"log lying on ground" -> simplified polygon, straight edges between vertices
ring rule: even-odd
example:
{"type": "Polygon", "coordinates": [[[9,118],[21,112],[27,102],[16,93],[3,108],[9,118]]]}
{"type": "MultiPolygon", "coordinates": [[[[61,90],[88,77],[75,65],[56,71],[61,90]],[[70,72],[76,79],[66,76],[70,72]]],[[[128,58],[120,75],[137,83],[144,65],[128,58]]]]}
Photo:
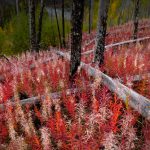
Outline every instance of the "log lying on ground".
{"type": "Polygon", "coordinates": [[[137,29],[141,30],[145,29],[150,28],[150,25],[145,25],[147,26],[142,26],[137,29]]]}
{"type": "MultiPolygon", "coordinates": [[[[136,42],[141,42],[147,40],[149,40],[150,38],[150,37],[142,37],[144,38],[140,38],[133,40],[129,40],[121,42],[108,45],[105,46],[105,49],[112,48],[113,47],[125,45],[130,44],[136,42]]],[[[94,50],[90,50],[86,52],[84,52],[80,55],[88,55],[94,52],[94,50]]]]}
{"type": "MultiPolygon", "coordinates": [[[[150,100],[141,95],[137,93],[131,89],[125,86],[118,81],[113,79],[100,71],[94,68],[89,65],[82,62],[81,63],[81,68],[85,69],[87,72],[89,76],[97,77],[101,78],[104,85],[107,86],[109,90],[115,93],[126,103],[128,101],[129,106],[131,107],[147,119],[150,120],[150,100]]],[[[69,59],[70,61],[70,55],[68,53],[64,53],[59,51],[55,52],[59,55],[64,56],[62,57],[69,59]]]]}
{"type": "MultiPolygon", "coordinates": [[[[107,32],[107,35],[115,34],[121,31],[121,29],[119,29],[111,32],[107,32]]],[[[149,28],[150,28],[150,25],[146,25],[148,26],[142,26],[137,29],[139,30],[143,30],[149,28]]],[[[94,39],[84,45],[83,47],[88,45],[95,41],[95,37],[94,39]]]]}
{"type": "Polygon", "coordinates": [[[150,73],[146,73],[144,74],[131,76],[127,76],[126,79],[132,81],[132,82],[136,81],[140,81],[145,79],[150,78],[150,73]]]}
{"type": "MultiPolygon", "coordinates": [[[[41,96],[41,98],[37,96],[36,97],[32,97],[30,98],[24,99],[20,101],[21,105],[31,104],[35,104],[41,101],[40,100],[40,99],[44,100],[45,96],[41,96]]],[[[137,75],[129,77],[127,78],[130,78],[130,81],[139,81],[143,79],[145,79],[145,77],[150,77],[150,73],[142,75],[137,75]]],[[[54,92],[56,93],[52,93],[49,95],[52,100],[55,100],[60,98],[62,93],[63,92],[54,92]]],[[[66,92],[66,96],[67,94],[69,95],[77,93],[81,91],[81,89],[80,89],[74,88],[76,89],[67,89],[66,92]]],[[[6,107],[2,104],[0,104],[0,110],[4,110],[4,107],[6,107]]],[[[10,104],[8,105],[15,106],[15,102],[11,102],[7,104],[10,104]]],[[[115,79],[116,81],[120,81],[121,80],[115,79]]],[[[92,87],[92,85],[87,86],[90,87],[92,87]]]]}
{"type": "MultiPolygon", "coordinates": [[[[21,106],[22,105],[31,104],[35,104],[39,102],[40,102],[40,101],[45,99],[45,98],[44,94],[43,96],[39,97],[38,96],[25,99],[21,100],[20,101],[21,106]]],[[[62,92],[54,92],[56,93],[51,93],[49,94],[50,98],[54,101],[57,99],[61,98],[62,92]]],[[[66,91],[66,95],[69,95],[77,93],[82,90],[80,89],[82,88],[79,89],[76,88],[72,89],[67,89],[66,91]]],[[[6,105],[13,106],[15,106],[15,102],[13,102],[15,100],[12,99],[12,102],[7,102],[9,103],[4,104],[0,104],[0,110],[4,110],[6,105]]]]}
{"type": "MultiPolygon", "coordinates": [[[[123,82],[123,79],[127,79],[125,80],[131,82],[141,81],[146,79],[146,80],[150,78],[150,73],[145,73],[143,74],[130,76],[120,77],[119,76],[115,78],[113,78],[121,83],[123,82]]],[[[89,65],[90,65],[90,64],[89,63],[89,65]]]]}

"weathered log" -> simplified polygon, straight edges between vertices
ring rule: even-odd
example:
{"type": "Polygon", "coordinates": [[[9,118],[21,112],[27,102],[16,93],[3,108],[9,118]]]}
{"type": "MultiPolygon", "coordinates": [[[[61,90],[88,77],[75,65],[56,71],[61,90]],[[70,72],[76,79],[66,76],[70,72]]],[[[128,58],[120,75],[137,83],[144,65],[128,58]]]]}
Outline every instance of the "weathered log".
{"type": "MultiPolygon", "coordinates": [[[[20,99],[20,103],[22,106],[28,104],[36,104],[46,99],[45,98],[46,95],[41,95],[43,96],[38,97],[40,96],[37,96],[21,100],[20,99]]],[[[85,89],[84,87],[79,87],[81,88],[74,88],[65,90],[66,97],[67,96],[69,96],[80,92],[85,89]]],[[[60,99],[62,95],[63,92],[61,91],[58,92],[50,93],[49,96],[54,103],[55,101],[60,99]]],[[[15,106],[14,98],[11,98],[9,102],[4,104],[0,104],[0,110],[4,110],[6,105],[9,106],[15,106]]],[[[91,84],[88,84],[86,88],[94,88],[92,87],[95,85],[91,84]]]]}
{"type": "MultiPolygon", "coordinates": [[[[124,45],[125,45],[136,42],[141,42],[147,40],[149,40],[150,38],[150,37],[142,37],[144,38],[140,38],[133,40],[129,40],[121,42],[108,45],[105,46],[105,50],[106,49],[113,47],[124,45]]],[[[86,55],[90,54],[94,52],[94,50],[90,50],[86,52],[84,52],[80,55],[86,55]]]]}
{"type": "MultiPolygon", "coordinates": [[[[123,101],[125,104],[128,101],[129,106],[131,107],[140,114],[147,119],[150,120],[150,100],[147,98],[141,95],[129,88],[122,84],[118,81],[117,80],[113,80],[112,78],[101,72],[101,71],[94,68],[89,65],[82,62],[81,63],[81,68],[85,69],[90,76],[97,77],[101,78],[104,85],[108,87],[109,90],[117,94],[123,101]]],[[[70,55],[67,53],[65,53],[58,51],[56,53],[70,60],[70,55]]]]}
{"type": "MultiPolygon", "coordinates": [[[[150,120],[150,100],[141,95],[137,93],[131,89],[125,86],[118,81],[116,80],[114,80],[100,71],[82,62],[80,67],[86,70],[90,76],[96,77],[100,77],[102,80],[103,84],[109,88],[109,90],[110,90],[115,93],[125,102],[128,100],[129,105],[137,111],[143,116],[150,120]]],[[[41,98],[42,99],[43,101],[44,97],[43,95],[40,99],[39,97],[34,97],[22,100],[21,99],[21,103],[22,105],[29,104],[33,104],[39,102],[41,98]]],[[[51,93],[50,95],[51,99],[55,100],[60,98],[61,94],[61,92],[57,92],[55,93],[51,93]]],[[[70,60],[70,55],[67,53],[63,53],[59,51],[55,51],[58,55],[62,56],[70,60]]],[[[69,94],[78,92],[81,89],[69,89],[65,92],[69,94]]],[[[2,109],[2,111],[5,107],[4,104],[0,104],[0,109],[2,109]]],[[[15,105],[15,103],[13,102],[12,102],[8,104],[13,105],[15,105]]],[[[140,78],[139,75],[138,78],[140,78]]]]}
{"type": "MultiPolygon", "coordinates": [[[[108,35],[118,34],[116,33],[121,32],[121,29],[117,29],[119,30],[111,31],[110,31],[106,33],[108,37],[108,35]]],[[[149,28],[150,28],[150,25],[145,25],[147,26],[141,26],[137,29],[139,30],[143,30],[149,28]]],[[[89,42],[84,45],[83,47],[86,46],[90,45],[90,44],[96,40],[95,38],[93,39],[89,42]]]]}
{"type": "Polygon", "coordinates": [[[150,73],[146,73],[144,74],[131,76],[127,76],[126,79],[131,81],[131,82],[144,80],[145,79],[150,78],[150,73]]]}

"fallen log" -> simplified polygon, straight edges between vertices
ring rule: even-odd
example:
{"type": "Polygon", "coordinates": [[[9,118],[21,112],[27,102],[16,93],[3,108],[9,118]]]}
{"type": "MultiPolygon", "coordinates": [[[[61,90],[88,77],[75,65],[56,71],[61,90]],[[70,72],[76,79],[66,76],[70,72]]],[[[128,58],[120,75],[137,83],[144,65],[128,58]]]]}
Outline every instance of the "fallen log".
{"type": "MultiPolygon", "coordinates": [[[[21,100],[20,99],[20,103],[21,105],[32,104],[36,104],[46,99],[45,98],[46,95],[41,95],[43,96],[37,96],[21,100]]],[[[65,92],[66,96],[67,96],[81,92],[81,91],[85,89],[81,87],[82,88],[74,88],[65,90],[65,92]]],[[[63,92],[61,91],[59,92],[50,93],[49,95],[48,95],[51,99],[54,103],[56,99],[57,100],[61,98],[63,92]]],[[[16,104],[14,98],[10,99],[12,100],[8,100],[10,101],[4,104],[2,104],[4,103],[0,104],[0,110],[4,110],[7,104],[7,106],[15,106],[16,104]]],[[[89,86],[88,84],[86,88],[93,88],[93,84],[90,84],[89,86]]]]}
{"type": "MultiPolygon", "coordinates": [[[[117,94],[123,101],[125,104],[128,101],[129,106],[135,110],[140,114],[146,118],[146,119],[150,120],[150,100],[147,98],[141,95],[129,88],[122,84],[118,81],[113,79],[102,72],[101,71],[94,68],[89,65],[82,62],[80,67],[86,70],[89,76],[97,77],[101,78],[104,85],[108,87],[109,90],[117,94]]],[[[57,54],[62,56],[70,60],[70,55],[67,53],[59,52],[61,51],[56,51],[57,54]]]]}
{"type": "MultiPolygon", "coordinates": [[[[109,90],[110,90],[115,93],[125,102],[128,100],[129,105],[137,111],[143,116],[150,120],[150,100],[132,90],[132,89],[129,88],[120,83],[118,80],[114,80],[100,71],[98,70],[97,70],[89,65],[82,62],[81,63],[81,68],[87,70],[88,74],[91,76],[96,77],[100,77],[102,80],[103,84],[109,88],[109,90]]],[[[21,103],[22,105],[27,104],[33,104],[39,102],[40,99],[44,99],[44,96],[40,97],[42,98],[36,97],[29,98],[27,99],[21,100],[21,103]]],[[[54,99],[59,99],[61,95],[61,92],[57,92],[55,93],[51,93],[50,95],[51,99],[56,100],[54,99]]],[[[68,53],[64,53],[59,51],[55,51],[58,55],[62,56],[70,60],[70,56],[68,53]]],[[[65,92],[68,93],[75,93],[80,90],[78,89],[69,89],[65,92]]],[[[5,107],[4,104],[0,104],[0,109],[2,109],[2,111],[5,107]]],[[[15,105],[15,102],[10,102],[9,104],[13,106],[15,105]]]]}
{"type": "MultiPolygon", "coordinates": [[[[148,40],[150,39],[150,37],[142,37],[144,38],[140,38],[133,40],[129,40],[121,42],[108,45],[105,46],[105,50],[106,49],[113,47],[124,45],[131,44],[129,43],[139,42],[143,41],[148,40]]],[[[89,50],[89,51],[81,53],[81,55],[87,55],[92,53],[96,50],[89,50]]]]}
{"type": "Polygon", "coordinates": [[[126,79],[132,81],[132,82],[136,81],[140,81],[144,79],[150,78],[150,73],[146,73],[144,74],[131,76],[127,76],[126,79]]]}
{"type": "MultiPolygon", "coordinates": [[[[40,96],[42,97],[37,96],[21,100],[20,101],[21,106],[22,105],[31,104],[35,104],[39,102],[40,102],[40,101],[45,99],[45,95],[40,96]]],[[[60,98],[62,93],[63,92],[57,92],[53,93],[50,93],[49,95],[50,97],[53,101],[60,98]]],[[[10,102],[4,104],[0,104],[0,110],[4,110],[6,105],[9,106],[7,105],[11,106],[15,106],[15,103],[13,98],[11,101],[10,99],[10,102]]],[[[76,88],[74,89],[67,89],[66,91],[66,95],[74,94],[78,92],[78,91],[82,89],[78,89],[76,88]]]]}
{"type": "MultiPolygon", "coordinates": [[[[37,97],[33,97],[25,99],[24,99],[20,101],[21,105],[30,104],[34,104],[39,102],[41,98],[42,99],[46,98],[44,97],[46,96],[40,96],[42,97],[35,96],[37,97]]],[[[137,75],[129,77],[126,78],[130,78],[130,81],[139,81],[143,79],[145,79],[145,77],[150,77],[150,73],[142,75],[137,75]]],[[[59,99],[61,96],[62,92],[54,92],[56,93],[52,93],[49,95],[52,100],[59,99]]],[[[78,88],[74,89],[67,89],[66,91],[66,95],[68,92],[68,96],[70,94],[74,94],[80,91],[81,91],[81,89],[77,89],[78,88]]],[[[14,100],[13,101],[7,104],[8,105],[14,106],[15,104],[15,102],[13,102],[14,100]]],[[[4,110],[4,104],[0,104],[0,110],[4,110]]],[[[116,78],[115,80],[121,82],[120,79],[116,78]]],[[[88,86],[91,87],[92,87],[92,85],[88,86]]]]}
{"type": "MultiPolygon", "coordinates": [[[[116,34],[122,30],[123,29],[117,29],[119,30],[111,31],[107,32],[107,36],[108,35],[116,34]]],[[[141,26],[137,29],[139,30],[143,30],[149,28],[150,28],[150,25],[146,25],[148,26],[141,26]]],[[[96,39],[94,37],[94,39],[84,45],[83,47],[89,45],[95,41],[96,39]]]]}

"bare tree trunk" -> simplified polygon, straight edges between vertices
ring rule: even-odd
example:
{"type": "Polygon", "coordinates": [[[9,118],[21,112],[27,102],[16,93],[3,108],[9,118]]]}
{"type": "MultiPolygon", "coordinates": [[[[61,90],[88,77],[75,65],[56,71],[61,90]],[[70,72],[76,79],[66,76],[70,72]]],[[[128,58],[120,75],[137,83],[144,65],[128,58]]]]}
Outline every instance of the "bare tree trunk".
{"type": "Polygon", "coordinates": [[[81,61],[81,50],[82,34],[83,21],[84,7],[84,0],[80,1],[82,0],[73,0],[71,22],[71,51],[70,73],[70,77],[72,78],[76,72],[81,61]]]}
{"type": "Polygon", "coordinates": [[[134,28],[133,35],[133,39],[137,39],[138,28],[139,20],[139,10],[140,4],[140,0],[136,0],[135,3],[134,17],[134,28]]]}
{"type": "Polygon", "coordinates": [[[64,12],[64,0],[62,0],[62,37],[63,47],[66,47],[65,38],[65,25],[64,12]]]}
{"type": "Polygon", "coordinates": [[[89,35],[91,32],[91,0],[89,0],[89,35]]]}
{"type": "Polygon", "coordinates": [[[91,32],[93,20],[93,10],[94,4],[94,0],[89,0],[89,35],[91,32]]]}
{"type": "Polygon", "coordinates": [[[108,12],[110,1],[111,0],[102,0],[100,1],[99,12],[99,20],[98,24],[97,39],[97,44],[95,52],[95,56],[94,61],[99,63],[99,65],[102,65],[104,62],[104,57],[105,43],[105,39],[107,27],[107,20],[108,12]]]}
{"type": "Polygon", "coordinates": [[[61,36],[59,25],[57,13],[56,8],[56,2],[57,1],[53,0],[54,4],[55,15],[56,19],[58,32],[59,36],[60,47],[62,47],[61,36]]]}
{"type": "Polygon", "coordinates": [[[19,0],[16,0],[16,12],[18,16],[19,10],[19,0]]]}
{"type": "Polygon", "coordinates": [[[56,39],[55,34],[53,23],[54,20],[53,15],[53,9],[51,9],[51,13],[50,17],[51,23],[51,28],[53,32],[52,33],[52,38],[51,43],[54,47],[54,43],[56,43],[56,41],[55,37],[56,39]]]}
{"type": "Polygon", "coordinates": [[[91,22],[90,20],[91,24],[91,28],[93,29],[93,19],[94,15],[93,17],[94,13],[94,0],[91,0],[91,22]]]}
{"type": "Polygon", "coordinates": [[[30,30],[30,45],[31,51],[36,51],[37,50],[36,37],[36,31],[35,16],[35,0],[29,0],[29,24],[30,28],[29,26],[30,30]]]}
{"type": "Polygon", "coordinates": [[[39,16],[38,29],[37,38],[37,42],[38,50],[40,48],[41,36],[42,30],[42,26],[43,16],[45,4],[44,0],[41,0],[41,7],[39,16]]]}

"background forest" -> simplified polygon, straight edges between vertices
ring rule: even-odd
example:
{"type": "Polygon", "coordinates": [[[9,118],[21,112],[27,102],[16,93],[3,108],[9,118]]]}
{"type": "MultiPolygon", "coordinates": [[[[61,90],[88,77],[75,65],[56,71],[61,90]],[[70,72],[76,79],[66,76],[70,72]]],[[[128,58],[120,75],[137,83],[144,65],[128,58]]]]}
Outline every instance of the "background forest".
{"type": "MultiPolygon", "coordinates": [[[[9,55],[16,54],[20,53],[29,49],[29,25],[28,0],[0,0],[0,54],[4,54],[9,55]]],[[[40,47],[45,50],[50,45],[55,46],[59,46],[59,35],[57,27],[57,23],[54,9],[53,0],[47,0],[45,6],[44,11],[42,31],[40,47]]],[[[134,4],[134,0],[111,0],[108,17],[108,27],[122,24],[131,20],[132,22],[133,16],[134,4]]],[[[65,40],[67,41],[69,40],[70,26],[71,6],[72,0],[65,0],[65,40]]],[[[98,10],[98,0],[93,0],[93,6],[91,6],[92,15],[91,22],[91,28],[95,30],[97,26],[98,10]]],[[[150,15],[150,3],[147,2],[150,0],[142,0],[142,6],[140,6],[140,18],[148,18],[150,15]]],[[[85,0],[85,8],[83,28],[84,32],[89,30],[89,0],[85,0]]],[[[62,36],[62,23],[61,4],[61,0],[56,0],[56,8],[61,36],[62,36]]],[[[36,2],[36,21],[37,23],[40,11],[40,1],[38,0],[36,2]]]]}

